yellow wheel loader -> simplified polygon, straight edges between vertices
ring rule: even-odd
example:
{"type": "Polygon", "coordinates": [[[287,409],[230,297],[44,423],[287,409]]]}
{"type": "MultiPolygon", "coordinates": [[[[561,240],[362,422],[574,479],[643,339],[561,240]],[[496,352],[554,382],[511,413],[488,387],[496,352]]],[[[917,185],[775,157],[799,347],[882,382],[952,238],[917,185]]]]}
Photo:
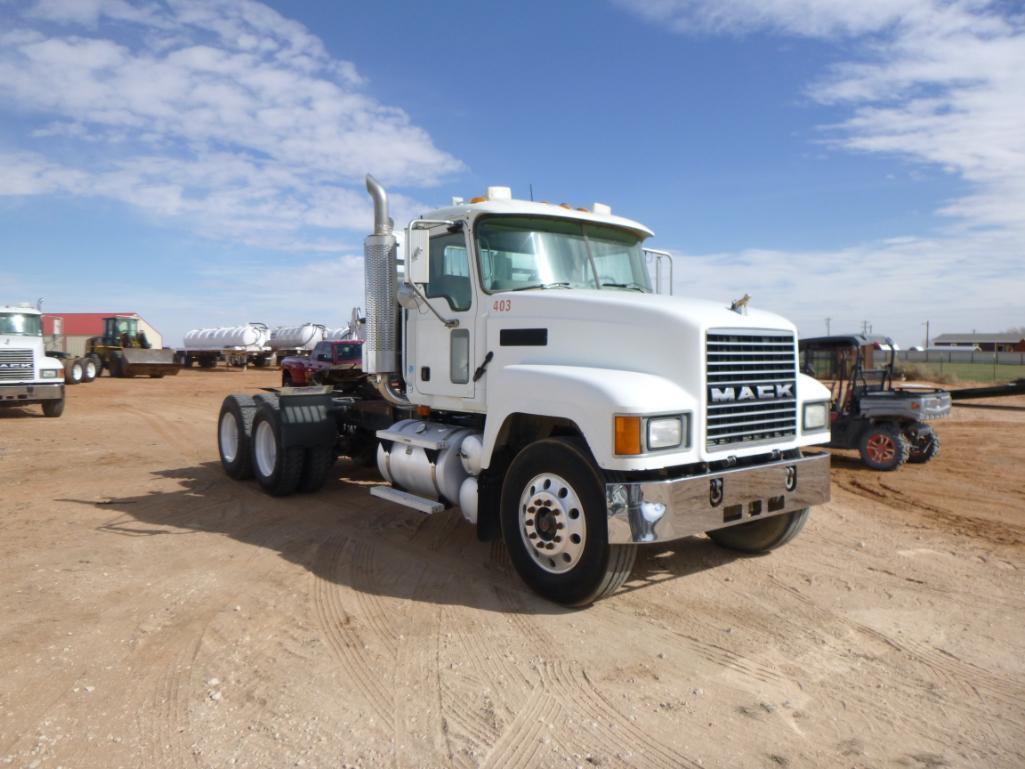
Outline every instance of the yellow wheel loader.
{"type": "Polygon", "coordinates": [[[143,331],[138,330],[138,318],[124,316],[104,317],[104,331],[103,336],[89,338],[86,347],[87,355],[95,358],[98,365],[97,376],[101,369],[107,369],[113,377],[133,377],[137,375],[148,375],[153,378],[160,378],[166,375],[176,375],[180,369],[180,364],[176,362],[173,350],[165,348],[153,348],[143,331]]]}

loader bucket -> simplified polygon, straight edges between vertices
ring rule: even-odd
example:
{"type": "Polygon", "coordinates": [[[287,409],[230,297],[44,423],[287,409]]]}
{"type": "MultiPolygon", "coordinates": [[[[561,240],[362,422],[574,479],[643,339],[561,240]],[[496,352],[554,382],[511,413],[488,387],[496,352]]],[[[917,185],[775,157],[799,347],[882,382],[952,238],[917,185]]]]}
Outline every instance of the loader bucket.
{"type": "Polygon", "coordinates": [[[124,348],[121,352],[124,365],[123,372],[125,376],[150,375],[176,375],[182,366],[175,360],[174,351],[169,349],[158,349],[124,348]]]}

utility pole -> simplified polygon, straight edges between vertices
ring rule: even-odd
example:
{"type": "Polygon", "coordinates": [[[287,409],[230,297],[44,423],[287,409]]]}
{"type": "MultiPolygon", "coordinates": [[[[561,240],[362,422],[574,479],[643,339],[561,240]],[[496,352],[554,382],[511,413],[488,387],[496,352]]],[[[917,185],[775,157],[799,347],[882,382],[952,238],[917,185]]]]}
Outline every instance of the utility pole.
{"type": "Polygon", "coordinates": [[[864,335],[868,335],[869,331],[869,323],[867,320],[863,320],[862,330],[862,334],[864,335]]]}
{"type": "Polygon", "coordinates": [[[826,316],[825,321],[826,329],[827,333],[827,337],[831,335],[831,318],[826,316]]]}
{"type": "Polygon", "coordinates": [[[930,344],[930,321],[926,320],[923,324],[926,328],[926,334],[925,345],[927,349],[930,344]]]}

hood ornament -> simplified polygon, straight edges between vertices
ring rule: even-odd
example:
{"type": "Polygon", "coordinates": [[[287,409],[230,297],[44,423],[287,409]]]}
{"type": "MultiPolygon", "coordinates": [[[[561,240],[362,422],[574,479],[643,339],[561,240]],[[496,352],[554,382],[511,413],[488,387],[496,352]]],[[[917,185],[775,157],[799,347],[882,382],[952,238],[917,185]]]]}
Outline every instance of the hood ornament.
{"type": "Polygon", "coordinates": [[[746,315],[747,313],[747,306],[751,298],[749,294],[745,293],[742,297],[732,302],[729,309],[739,314],[746,315]]]}

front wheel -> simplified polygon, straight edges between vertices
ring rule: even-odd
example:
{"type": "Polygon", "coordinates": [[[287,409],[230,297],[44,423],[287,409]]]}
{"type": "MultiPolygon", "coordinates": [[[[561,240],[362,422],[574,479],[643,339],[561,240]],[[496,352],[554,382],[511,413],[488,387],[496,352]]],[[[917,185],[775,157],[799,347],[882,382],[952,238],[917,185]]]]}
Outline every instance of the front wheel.
{"type": "Polygon", "coordinates": [[[512,562],[521,578],[536,592],[549,600],[572,606],[585,605],[612,593],[626,581],[634,564],[637,547],[629,545],[609,545],[604,492],[602,478],[584,446],[577,441],[561,438],[550,438],[530,444],[516,456],[510,466],[503,484],[500,514],[503,537],[512,562]]]}
{"type": "Polygon", "coordinates": [[[861,436],[859,448],[862,460],[866,466],[879,471],[892,471],[897,469],[908,460],[910,452],[910,445],[896,425],[886,423],[882,423],[869,426],[861,436]]]}
{"type": "Polygon", "coordinates": [[[57,400],[49,400],[43,401],[42,406],[43,413],[45,417],[58,417],[62,415],[65,405],[65,399],[63,398],[57,400]]]}
{"type": "Polygon", "coordinates": [[[912,442],[908,461],[915,464],[923,464],[928,462],[937,456],[940,451],[940,437],[930,429],[927,433],[919,434],[918,438],[912,442]]]}
{"type": "Polygon", "coordinates": [[[810,512],[809,507],[800,510],[746,523],[707,532],[707,536],[716,544],[722,547],[747,553],[764,553],[782,546],[794,539],[804,526],[810,512]]]}

